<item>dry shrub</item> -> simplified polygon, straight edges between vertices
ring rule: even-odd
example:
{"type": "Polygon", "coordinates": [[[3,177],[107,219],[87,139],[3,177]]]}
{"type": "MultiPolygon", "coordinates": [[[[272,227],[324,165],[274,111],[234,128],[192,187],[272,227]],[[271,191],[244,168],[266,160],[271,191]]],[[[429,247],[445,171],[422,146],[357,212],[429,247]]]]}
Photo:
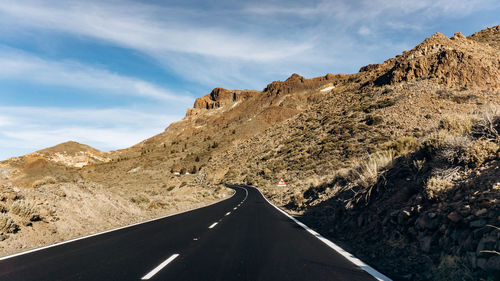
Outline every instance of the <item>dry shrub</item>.
{"type": "Polygon", "coordinates": [[[37,188],[46,184],[52,184],[56,183],[56,181],[53,177],[49,176],[47,176],[42,179],[38,180],[37,180],[32,184],[32,188],[37,188]]]}
{"type": "Polygon", "coordinates": [[[394,158],[395,154],[393,150],[388,150],[386,151],[378,152],[371,155],[363,161],[357,167],[354,171],[355,176],[358,178],[359,184],[365,187],[368,187],[376,183],[378,179],[379,173],[382,169],[387,169],[391,168],[394,158]]]}
{"type": "Polygon", "coordinates": [[[417,171],[415,172],[420,172],[424,167],[426,161],[425,159],[421,159],[421,160],[416,159],[412,161],[412,167],[417,171]]]}
{"type": "Polygon", "coordinates": [[[36,207],[32,203],[21,200],[16,202],[12,204],[10,211],[12,213],[30,220],[31,221],[36,221],[40,220],[40,216],[36,207]]]}
{"type": "Polygon", "coordinates": [[[165,201],[159,200],[151,200],[151,202],[149,204],[149,209],[157,209],[164,208],[169,205],[169,203],[165,201]]]}
{"type": "Polygon", "coordinates": [[[484,140],[475,140],[471,145],[469,151],[470,162],[473,166],[477,167],[482,165],[486,161],[495,158],[499,149],[499,144],[495,143],[484,140]]]}
{"type": "Polygon", "coordinates": [[[392,150],[398,155],[406,154],[406,153],[415,151],[417,149],[418,145],[418,139],[414,137],[401,137],[391,142],[390,142],[383,147],[387,150],[392,150]]]}
{"type": "Polygon", "coordinates": [[[298,191],[296,191],[291,197],[291,201],[293,205],[298,207],[299,208],[303,207],[306,201],[302,192],[298,191]]]}
{"type": "Polygon", "coordinates": [[[243,181],[246,185],[253,185],[254,183],[254,177],[250,176],[251,175],[246,175],[243,181]]]}
{"type": "Polygon", "coordinates": [[[431,133],[422,141],[421,145],[422,149],[426,150],[427,152],[434,153],[440,149],[442,147],[446,140],[450,135],[446,130],[439,130],[439,131],[431,133]]]}
{"type": "Polygon", "coordinates": [[[150,203],[150,199],[149,199],[148,195],[144,194],[145,193],[141,193],[134,196],[129,200],[132,202],[138,204],[146,204],[150,203]]]}
{"type": "Polygon", "coordinates": [[[449,115],[440,120],[439,128],[447,131],[453,135],[462,135],[470,133],[472,129],[473,125],[477,120],[473,117],[457,115],[449,115]]]}
{"type": "Polygon", "coordinates": [[[0,213],[6,213],[10,210],[9,209],[5,204],[1,203],[0,204],[0,213]]]}
{"type": "Polygon", "coordinates": [[[499,146],[495,143],[481,139],[477,140],[473,140],[467,136],[452,136],[454,137],[449,137],[445,140],[438,153],[438,157],[443,160],[452,165],[461,165],[473,167],[480,167],[485,161],[496,157],[499,146]]]}
{"type": "Polygon", "coordinates": [[[451,179],[450,179],[446,177],[439,176],[435,176],[430,178],[429,178],[425,187],[425,192],[428,198],[431,199],[444,199],[448,193],[448,192],[452,190],[454,185],[451,179]]]}
{"type": "Polygon", "coordinates": [[[1,232],[12,233],[16,233],[19,228],[20,227],[16,224],[14,222],[7,214],[1,213],[0,214],[0,230],[1,232]]]}
{"type": "Polygon", "coordinates": [[[459,164],[465,165],[469,164],[469,157],[467,155],[470,148],[470,144],[473,140],[467,136],[447,136],[443,141],[438,152],[438,159],[446,162],[452,165],[459,164]]]}
{"type": "Polygon", "coordinates": [[[473,134],[477,136],[493,142],[500,143],[500,136],[499,132],[500,128],[500,110],[499,106],[490,104],[477,113],[478,117],[477,121],[474,125],[472,129],[473,134]]]}

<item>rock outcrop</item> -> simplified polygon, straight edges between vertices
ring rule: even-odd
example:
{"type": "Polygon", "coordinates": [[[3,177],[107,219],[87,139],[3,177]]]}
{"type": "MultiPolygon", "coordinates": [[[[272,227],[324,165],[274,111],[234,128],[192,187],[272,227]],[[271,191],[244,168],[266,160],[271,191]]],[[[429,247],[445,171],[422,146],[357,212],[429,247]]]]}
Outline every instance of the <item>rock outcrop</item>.
{"type": "Polygon", "coordinates": [[[202,97],[196,99],[194,105],[192,109],[188,109],[186,116],[196,115],[202,110],[209,110],[221,108],[229,105],[233,105],[236,103],[249,98],[260,93],[261,92],[256,91],[246,90],[229,90],[222,88],[215,88],[208,94],[202,97]]]}
{"type": "Polygon", "coordinates": [[[413,81],[425,79],[435,80],[447,86],[451,86],[492,90],[500,88],[500,56],[498,50],[486,44],[482,44],[472,40],[468,39],[459,33],[450,38],[440,33],[436,33],[422,42],[413,49],[405,52],[401,55],[387,61],[376,69],[384,72],[373,82],[378,86],[398,83],[404,81],[413,81]]]}
{"type": "Polygon", "coordinates": [[[333,83],[345,77],[345,75],[337,74],[339,75],[328,74],[324,76],[308,79],[305,78],[297,74],[292,74],[289,78],[284,81],[275,81],[267,85],[264,91],[268,96],[274,96],[288,94],[292,92],[297,92],[303,90],[308,90],[315,89],[327,83],[333,83]]]}
{"type": "Polygon", "coordinates": [[[500,51],[500,25],[496,25],[498,26],[491,27],[480,31],[468,37],[469,39],[486,44],[500,51]]]}

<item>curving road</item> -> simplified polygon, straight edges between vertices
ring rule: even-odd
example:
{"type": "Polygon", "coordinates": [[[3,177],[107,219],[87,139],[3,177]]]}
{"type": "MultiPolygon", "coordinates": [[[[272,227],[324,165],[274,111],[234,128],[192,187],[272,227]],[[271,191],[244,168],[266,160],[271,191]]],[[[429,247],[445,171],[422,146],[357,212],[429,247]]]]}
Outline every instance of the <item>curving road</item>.
{"type": "MultiPolygon", "coordinates": [[[[360,268],[333,249],[299,225],[266,201],[256,188],[245,186],[232,186],[237,191],[231,198],[206,207],[64,244],[20,255],[0,259],[0,280],[193,280],[351,280],[377,280],[372,276],[360,268]]],[[[366,270],[367,266],[363,264],[357,264],[366,270]]],[[[388,280],[384,275],[378,279],[388,280]]]]}

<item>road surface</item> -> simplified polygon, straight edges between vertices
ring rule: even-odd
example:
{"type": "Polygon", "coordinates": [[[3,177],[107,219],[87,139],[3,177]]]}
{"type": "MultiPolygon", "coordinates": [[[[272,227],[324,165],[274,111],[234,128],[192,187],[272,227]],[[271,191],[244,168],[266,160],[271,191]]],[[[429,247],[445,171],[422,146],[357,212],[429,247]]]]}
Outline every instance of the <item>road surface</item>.
{"type": "Polygon", "coordinates": [[[375,278],[352,263],[268,203],[254,187],[234,187],[236,193],[231,198],[206,207],[168,217],[37,251],[0,260],[0,280],[37,280],[193,280],[253,280],[350,280],[375,280],[375,278]]]}

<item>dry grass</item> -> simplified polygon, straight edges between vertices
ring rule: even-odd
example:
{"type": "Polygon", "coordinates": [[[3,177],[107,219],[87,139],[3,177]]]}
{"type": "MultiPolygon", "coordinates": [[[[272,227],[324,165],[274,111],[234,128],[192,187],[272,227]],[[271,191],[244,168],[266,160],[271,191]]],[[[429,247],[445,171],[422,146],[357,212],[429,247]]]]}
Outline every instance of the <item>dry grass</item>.
{"type": "Polygon", "coordinates": [[[15,233],[19,228],[20,227],[16,224],[14,222],[7,214],[1,213],[0,216],[0,231],[2,232],[11,233],[15,233]]]}
{"type": "Polygon", "coordinates": [[[490,104],[480,110],[477,114],[479,116],[478,121],[474,125],[472,129],[473,133],[489,141],[500,143],[500,135],[498,131],[500,124],[500,108],[498,105],[494,105],[490,104]]]}
{"type": "Polygon", "coordinates": [[[44,185],[48,184],[52,184],[56,183],[56,181],[53,177],[49,176],[47,176],[42,179],[36,181],[32,183],[32,188],[37,188],[44,185]]]}
{"type": "Polygon", "coordinates": [[[165,201],[161,200],[157,200],[155,199],[156,200],[151,200],[148,207],[150,209],[161,209],[166,207],[169,206],[169,203],[165,201]]]}
{"type": "Polygon", "coordinates": [[[31,221],[36,221],[40,220],[40,216],[37,209],[34,205],[33,203],[22,200],[16,202],[12,204],[10,211],[12,213],[27,219],[31,221]]]}
{"type": "Polygon", "coordinates": [[[376,183],[379,177],[381,170],[390,168],[393,162],[395,154],[393,150],[388,150],[386,151],[378,152],[371,155],[366,158],[366,159],[355,165],[355,167],[352,171],[350,177],[352,181],[366,188],[370,187],[376,183]]]}
{"type": "Polygon", "coordinates": [[[5,204],[1,203],[0,204],[0,213],[6,213],[10,210],[9,209],[5,204]]]}
{"type": "Polygon", "coordinates": [[[149,204],[150,202],[149,196],[146,194],[144,193],[140,193],[136,195],[132,197],[131,197],[130,201],[137,204],[149,204]]]}
{"type": "Polygon", "coordinates": [[[396,155],[402,155],[416,150],[418,146],[418,139],[414,137],[401,137],[397,139],[393,141],[392,141],[384,146],[382,147],[388,149],[393,150],[396,155]]]}
{"type": "Polygon", "coordinates": [[[444,199],[448,193],[450,191],[453,189],[454,185],[451,179],[445,177],[439,176],[436,176],[429,178],[425,187],[425,192],[427,195],[429,199],[444,199]]]}
{"type": "Polygon", "coordinates": [[[441,120],[439,125],[440,129],[443,129],[453,135],[463,135],[468,134],[471,132],[473,124],[477,121],[475,117],[458,115],[448,115],[441,120]]]}
{"type": "Polygon", "coordinates": [[[495,158],[499,149],[499,145],[495,143],[483,139],[475,140],[468,136],[448,136],[444,141],[438,153],[438,157],[451,165],[460,165],[472,167],[479,167],[487,160],[495,158]]]}

